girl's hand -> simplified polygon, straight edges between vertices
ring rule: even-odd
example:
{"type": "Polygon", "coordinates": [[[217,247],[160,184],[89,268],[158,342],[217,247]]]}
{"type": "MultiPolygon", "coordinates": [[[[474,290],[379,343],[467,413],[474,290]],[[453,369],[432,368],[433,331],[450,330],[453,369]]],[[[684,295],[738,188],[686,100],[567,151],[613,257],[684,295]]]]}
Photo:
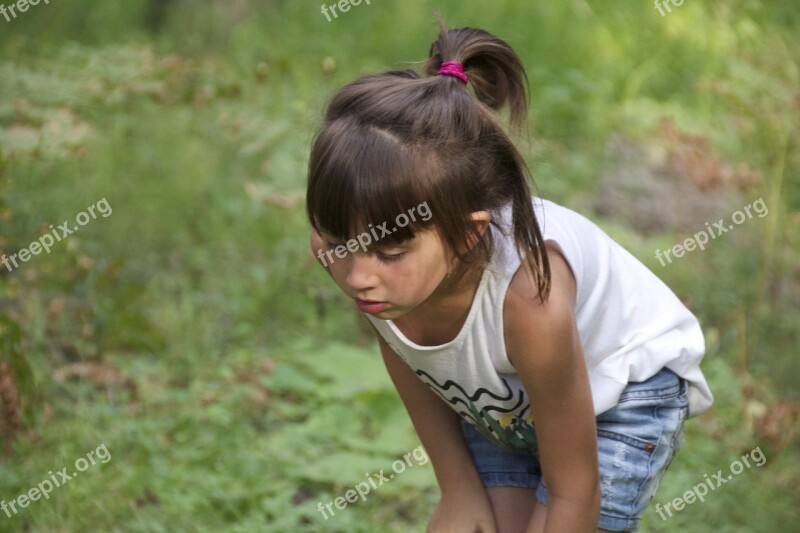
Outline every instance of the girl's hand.
{"type": "Polygon", "coordinates": [[[432,516],[427,528],[427,533],[496,533],[495,519],[489,498],[483,487],[477,490],[443,494],[432,516]]]}

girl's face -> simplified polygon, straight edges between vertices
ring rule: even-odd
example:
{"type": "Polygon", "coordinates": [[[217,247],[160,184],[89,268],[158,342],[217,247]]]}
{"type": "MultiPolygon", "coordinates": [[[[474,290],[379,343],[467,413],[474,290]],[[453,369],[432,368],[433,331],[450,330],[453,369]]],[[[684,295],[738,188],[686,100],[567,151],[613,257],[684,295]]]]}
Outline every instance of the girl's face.
{"type": "Polygon", "coordinates": [[[396,319],[411,311],[429,298],[449,273],[452,256],[434,229],[417,232],[414,238],[397,246],[385,247],[376,246],[367,252],[361,251],[343,253],[343,244],[324,232],[318,233],[312,230],[311,245],[313,253],[328,270],[341,290],[354,300],[360,310],[385,320],[396,319]]]}

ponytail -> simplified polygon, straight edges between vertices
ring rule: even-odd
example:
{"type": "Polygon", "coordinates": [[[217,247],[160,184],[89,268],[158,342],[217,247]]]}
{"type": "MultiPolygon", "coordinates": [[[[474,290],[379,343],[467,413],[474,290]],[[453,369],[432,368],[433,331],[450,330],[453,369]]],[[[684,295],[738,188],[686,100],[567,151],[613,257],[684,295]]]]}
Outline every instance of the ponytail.
{"type": "Polygon", "coordinates": [[[439,38],[430,45],[429,58],[422,68],[430,76],[437,74],[442,63],[453,61],[461,64],[475,92],[477,99],[492,110],[497,111],[508,104],[511,124],[517,126],[523,124],[527,118],[527,78],[524,67],[518,57],[507,43],[483,30],[470,28],[447,30],[441,20],[439,38]]]}

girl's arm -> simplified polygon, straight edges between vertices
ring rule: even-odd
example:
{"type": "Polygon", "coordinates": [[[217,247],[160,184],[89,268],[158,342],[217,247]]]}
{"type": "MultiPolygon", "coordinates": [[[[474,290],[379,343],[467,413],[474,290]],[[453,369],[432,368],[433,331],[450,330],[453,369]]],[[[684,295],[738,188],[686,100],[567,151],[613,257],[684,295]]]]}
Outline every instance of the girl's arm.
{"type": "Polygon", "coordinates": [[[464,440],[458,415],[426,386],[382,339],[376,332],[385,364],[391,378],[408,412],[415,429],[431,460],[441,492],[441,500],[428,526],[428,532],[441,531],[494,533],[495,521],[488,495],[483,487],[464,440]]]}
{"type": "MultiPolygon", "coordinates": [[[[428,533],[451,531],[455,533],[470,532],[495,533],[496,529],[494,517],[488,495],[483,487],[464,440],[458,415],[451,409],[422,382],[387,344],[373,326],[387,370],[406,408],[431,461],[442,495],[428,526],[428,533]]],[[[310,239],[312,254],[316,257],[325,247],[325,242],[317,232],[312,229],[310,239]]],[[[320,262],[329,274],[330,266],[320,262]]]]}
{"type": "Polygon", "coordinates": [[[551,267],[552,284],[549,298],[543,305],[526,269],[522,266],[510,284],[504,307],[505,337],[507,352],[522,380],[531,402],[540,458],[548,495],[544,532],[596,532],[600,503],[598,459],[595,418],[585,359],[575,323],[575,280],[564,258],[556,250],[548,250],[551,267]]]}

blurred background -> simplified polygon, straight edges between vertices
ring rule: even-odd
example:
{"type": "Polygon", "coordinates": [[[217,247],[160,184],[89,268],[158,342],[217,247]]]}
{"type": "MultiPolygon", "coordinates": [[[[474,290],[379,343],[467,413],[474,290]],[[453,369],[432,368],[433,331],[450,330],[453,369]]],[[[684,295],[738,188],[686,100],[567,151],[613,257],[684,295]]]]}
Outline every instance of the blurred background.
{"type": "Polygon", "coordinates": [[[310,255],[303,206],[307,153],[326,101],[338,87],[361,74],[406,67],[424,59],[436,32],[434,14],[440,10],[450,26],[479,26],[507,40],[521,56],[531,81],[530,136],[519,140],[541,194],[591,217],[663,279],[702,320],[708,346],[703,367],[716,397],[715,408],[687,423],[686,442],[654,498],[663,505],[759,446],[767,459],[664,521],[650,506],[642,531],[796,532],[800,513],[800,357],[800,13],[794,0],[685,1],[680,6],[642,2],[569,1],[371,0],[328,19],[317,2],[278,0],[132,0],[109,2],[50,0],[0,19],[0,254],[13,255],[104,199],[112,210],[14,268],[0,267],[0,498],[9,502],[104,443],[111,457],[16,512],[0,511],[0,532],[173,532],[423,531],[438,496],[430,465],[417,465],[326,520],[317,509],[419,445],[366,327],[310,255]],[[760,199],[769,210],[663,267],[654,252],[665,250],[760,199]]]}

